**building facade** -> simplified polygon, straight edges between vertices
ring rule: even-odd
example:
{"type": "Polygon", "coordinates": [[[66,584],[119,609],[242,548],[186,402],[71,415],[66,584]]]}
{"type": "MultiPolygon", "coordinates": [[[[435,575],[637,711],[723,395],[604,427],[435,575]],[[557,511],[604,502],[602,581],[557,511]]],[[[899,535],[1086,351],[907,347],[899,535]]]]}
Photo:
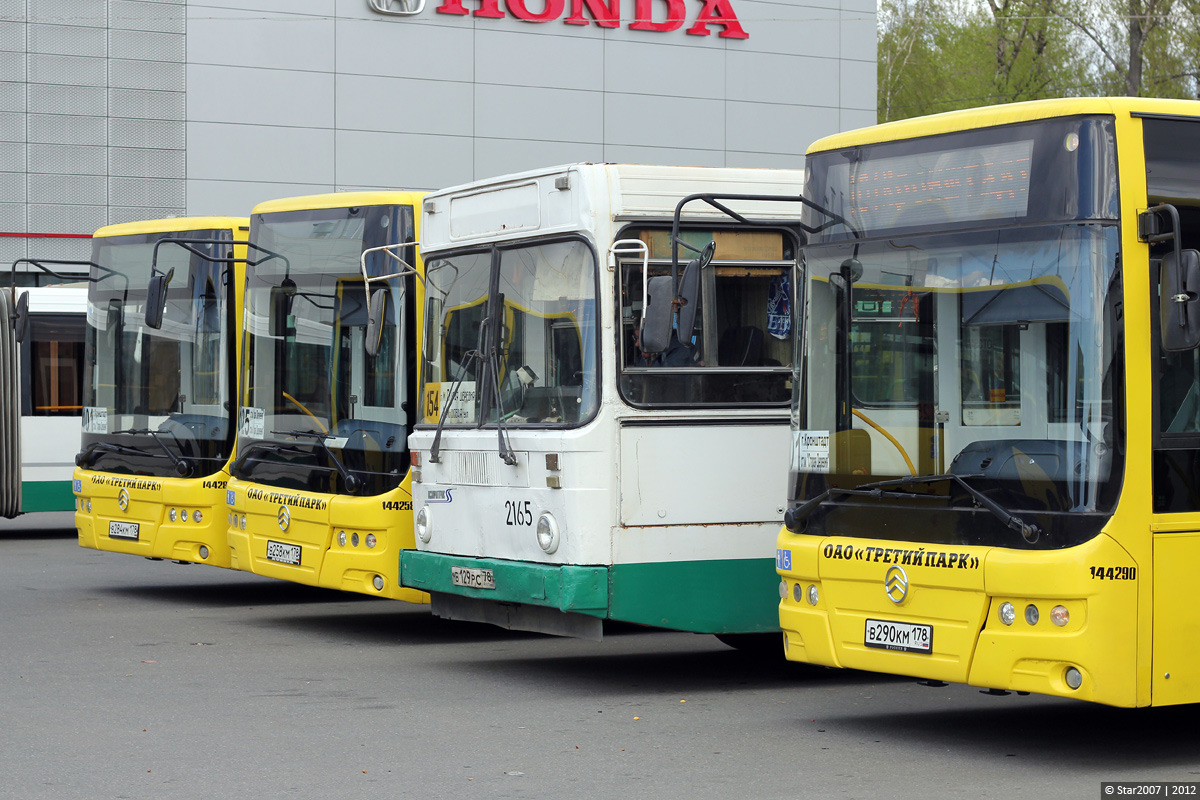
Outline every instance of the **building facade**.
{"type": "Polygon", "coordinates": [[[24,257],[87,258],[87,234],[106,224],[183,214],[245,215],[259,201],[292,195],[365,188],[432,189],[529,168],[576,161],[620,161],[669,164],[801,167],[806,146],[821,136],[875,122],[875,0],[227,0],[0,0],[0,264],[24,257]]]}

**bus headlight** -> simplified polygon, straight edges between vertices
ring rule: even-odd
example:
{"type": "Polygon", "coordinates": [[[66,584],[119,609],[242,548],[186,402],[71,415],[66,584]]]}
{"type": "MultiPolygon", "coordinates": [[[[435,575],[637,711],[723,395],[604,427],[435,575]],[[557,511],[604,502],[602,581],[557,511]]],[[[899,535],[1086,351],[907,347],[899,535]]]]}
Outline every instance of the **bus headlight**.
{"type": "Polygon", "coordinates": [[[560,538],[557,524],[550,512],[545,512],[539,517],[536,528],[536,535],[539,546],[546,554],[552,554],[557,550],[560,538]]]}
{"type": "Polygon", "coordinates": [[[1038,607],[1033,604],[1028,604],[1025,610],[1025,618],[1028,624],[1032,626],[1037,624],[1040,617],[1040,613],[1038,607]]]}
{"type": "Polygon", "coordinates": [[[377,537],[372,533],[368,533],[365,537],[365,543],[368,549],[372,549],[376,547],[377,541],[377,537]]]}
{"type": "Polygon", "coordinates": [[[339,546],[345,547],[347,542],[347,536],[345,531],[339,531],[337,538],[339,546]]]}
{"type": "Polygon", "coordinates": [[[819,592],[817,586],[814,584],[809,587],[807,595],[809,604],[815,606],[818,604],[819,598],[819,592]]]}
{"type": "Polygon", "coordinates": [[[1050,614],[1051,620],[1055,626],[1062,627],[1066,626],[1070,620],[1070,615],[1068,610],[1065,606],[1057,605],[1052,610],[1050,614]]]}
{"type": "Polygon", "coordinates": [[[1079,689],[1082,684],[1082,674],[1076,667],[1069,667],[1065,670],[1064,677],[1066,685],[1073,690],[1079,689]]]}
{"type": "Polygon", "coordinates": [[[423,506],[416,514],[415,523],[415,530],[420,542],[428,544],[431,539],[431,533],[430,516],[427,506],[423,506]]]}
{"type": "Polygon", "coordinates": [[[1015,608],[1011,602],[1003,602],[999,608],[999,618],[1001,622],[1007,626],[1011,626],[1015,620],[1015,608]]]}

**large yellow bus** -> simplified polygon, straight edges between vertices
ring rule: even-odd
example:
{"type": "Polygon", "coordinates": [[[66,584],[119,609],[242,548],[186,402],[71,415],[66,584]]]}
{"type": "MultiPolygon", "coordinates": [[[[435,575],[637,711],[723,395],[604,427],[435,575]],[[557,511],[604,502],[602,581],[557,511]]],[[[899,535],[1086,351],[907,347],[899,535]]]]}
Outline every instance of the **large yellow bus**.
{"type": "Polygon", "coordinates": [[[229,463],[234,453],[233,415],[247,219],[231,217],[186,217],[110,225],[95,232],[89,280],[83,373],[82,442],[73,479],[79,544],[84,547],[182,562],[229,566],[223,507],[229,463]]]}
{"type": "Polygon", "coordinates": [[[258,261],[247,273],[243,386],[239,404],[238,455],[227,492],[228,536],[235,568],[306,584],[416,602],[428,602],[426,593],[399,586],[399,550],[414,546],[407,438],[415,413],[415,355],[419,341],[418,313],[423,300],[417,244],[421,193],[380,191],[296,197],[261,203],[252,211],[250,240],[258,261]]]}
{"type": "Polygon", "coordinates": [[[805,197],[828,212],[805,211],[812,234],[802,252],[802,323],[798,328],[788,505],[776,552],[785,653],[790,660],[908,675],[930,683],[964,683],[997,693],[1034,692],[1129,707],[1200,701],[1200,608],[1191,592],[1200,543],[1200,102],[1124,98],[1041,101],[942,114],[841,134],[818,141],[808,150],[805,197]]]}

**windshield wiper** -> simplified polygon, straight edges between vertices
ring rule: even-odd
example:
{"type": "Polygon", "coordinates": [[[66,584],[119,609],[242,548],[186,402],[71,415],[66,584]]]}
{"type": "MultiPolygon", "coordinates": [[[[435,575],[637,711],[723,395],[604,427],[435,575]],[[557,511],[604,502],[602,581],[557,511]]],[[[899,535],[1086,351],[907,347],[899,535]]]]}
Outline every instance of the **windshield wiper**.
{"type": "Polygon", "coordinates": [[[973,498],[975,502],[997,517],[1006,527],[1021,534],[1026,541],[1032,544],[1040,538],[1041,530],[1039,526],[1012,513],[968,483],[965,479],[984,477],[979,474],[943,474],[939,475],[914,476],[862,484],[854,488],[830,487],[815,497],[785,513],[785,525],[789,530],[796,531],[800,522],[808,516],[823,502],[834,497],[848,495],[858,495],[874,497],[908,497],[921,496],[911,492],[893,492],[884,490],[891,487],[902,488],[910,486],[946,482],[954,482],[973,498]]]}
{"type": "Polygon", "coordinates": [[[280,435],[298,437],[306,437],[314,439],[326,454],[342,479],[347,493],[354,494],[363,486],[364,482],[358,476],[354,474],[340,461],[327,444],[326,440],[333,437],[333,434],[313,431],[290,430],[288,431],[272,431],[272,435],[280,435]]]}
{"type": "MultiPolygon", "coordinates": [[[[193,467],[191,462],[171,450],[163,441],[159,439],[158,432],[150,429],[131,429],[113,431],[113,435],[148,435],[163,451],[172,461],[177,475],[182,478],[192,477],[193,467]]],[[[174,438],[182,453],[182,445],[177,437],[172,433],[174,438]]]]}
{"type": "Polygon", "coordinates": [[[151,455],[140,449],[109,442],[100,441],[92,443],[75,456],[75,462],[78,467],[87,468],[91,467],[91,457],[100,452],[115,453],[129,455],[146,456],[151,455]]]}
{"type": "Polygon", "coordinates": [[[307,456],[311,454],[287,444],[260,440],[248,444],[241,452],[231,468],[231,474],[240,477],[241,469],[252,452],[261,449],[268,450],[274,453],[285,453],[293,455],[307,456]]]}
{"type": "MultiPolygon", "coordinates": [[[[461,365],[460,375],[453,385],[446,401],[441,408],[447,410],[451,408],[460,386],[469,372],[469,367],[476,361],[483,363],[493,389],[497,406],[497,423],[500,457],[507,465],[516,465],[516,458],[507,439],[503,421],[503,410],[499,389],[497,356],[493,348],[490,358],[485,359],[483,353],[484,348],[483,343],[485,333],[490,317],[484,317],[481,321],[478,329],[476,349],[464,353],[465,360],[461,365]]],[[[439,418],[430,452],[430,463],[439,463],[440,442],[447,415],[439,412],[439,418]]],[[[485,407],[480,397],[481,412],[485,407]]]]}

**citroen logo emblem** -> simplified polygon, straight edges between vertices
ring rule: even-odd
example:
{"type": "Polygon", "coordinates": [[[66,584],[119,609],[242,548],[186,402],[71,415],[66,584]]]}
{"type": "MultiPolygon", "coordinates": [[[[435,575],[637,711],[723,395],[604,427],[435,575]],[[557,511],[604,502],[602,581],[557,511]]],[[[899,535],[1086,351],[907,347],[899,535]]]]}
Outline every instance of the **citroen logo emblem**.
{"type": "Polygon", "coordinates": [[[885,592],[890,600],[896,604],[900,604],[906,599],[909,588],[909,582],[905,571],[899,566],[892,566],[886,571],[884,583],[885,592]]]}
{"type": "Polygon", "coordinates": [[[117,500],[120,511],[125,512],[128,510],[130,499],[127,489],[123,488],[119,492],[117,500]]]}
{"type": "Polygon", "coordinates": [[[277,519],[279,528],[281,531],[286,532],[290,525],[290,512],[286,506],[280,506],[277,519]]]}

